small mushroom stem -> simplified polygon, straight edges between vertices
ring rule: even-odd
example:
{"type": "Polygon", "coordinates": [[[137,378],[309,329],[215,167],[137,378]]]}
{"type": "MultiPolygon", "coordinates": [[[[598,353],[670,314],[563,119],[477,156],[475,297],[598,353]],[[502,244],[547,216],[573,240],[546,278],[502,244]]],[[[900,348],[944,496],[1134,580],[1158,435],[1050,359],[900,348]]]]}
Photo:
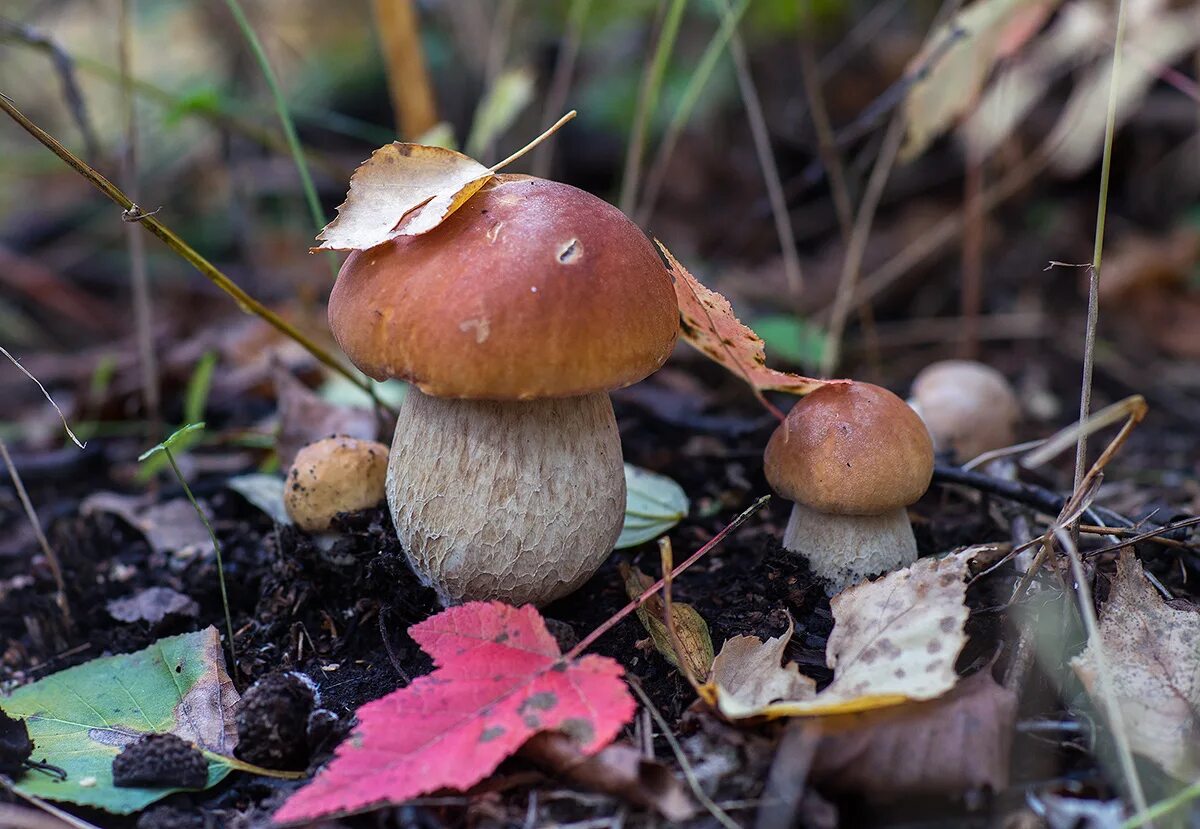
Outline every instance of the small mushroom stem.
{"type": "Polygon", "coordinates": [[[624,521],[625,487],[620,440],[611,403],[606,393],[518,402],[437,398],[411,388],[400,411],[388,467],[386,492],[397,533],[415,570],[448,603],[495,598],[512,604],[543,604],[571,592],[593,574],[613,548],[624,521]]]}
{"type": "Polygon", "coordinates": [[[879,515],[842,515],[823,513],[795,502],[783,538],[784,549],[805,555],[813,572],[825,581],[830,596],[871,576],[908,566],[917,560],[917,547],[906,508],[901,508],[879,515]]]}

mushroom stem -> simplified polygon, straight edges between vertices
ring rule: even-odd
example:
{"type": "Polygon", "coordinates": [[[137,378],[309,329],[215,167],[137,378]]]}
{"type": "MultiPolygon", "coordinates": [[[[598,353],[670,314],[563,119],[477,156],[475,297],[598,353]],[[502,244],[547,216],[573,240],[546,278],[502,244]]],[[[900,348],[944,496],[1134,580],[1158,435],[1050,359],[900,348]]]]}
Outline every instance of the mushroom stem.
{"type": "Polygon", "coordinates": [[[625,487],[619,434],[608,393],[518,402],[437,398],[413,388],[409,392],[398,418],[387,474],[387,496],[397,533],[415,570],[447,603],[494,598],[513,604],[543,604],[570,592],[590,577],[612,550],[624,521],[625,487]]]}
{"type": "Polygon", "coordinates": [[[795,502],[783,538],[783,545],[785,549],[805,556],[813,572],[826,581],[828,594],[833,595],[873,575],[905,567],[917,560],[917,549],[907,510],[903,507],[878,515],[843,515],[824,513],[795,502]]]}

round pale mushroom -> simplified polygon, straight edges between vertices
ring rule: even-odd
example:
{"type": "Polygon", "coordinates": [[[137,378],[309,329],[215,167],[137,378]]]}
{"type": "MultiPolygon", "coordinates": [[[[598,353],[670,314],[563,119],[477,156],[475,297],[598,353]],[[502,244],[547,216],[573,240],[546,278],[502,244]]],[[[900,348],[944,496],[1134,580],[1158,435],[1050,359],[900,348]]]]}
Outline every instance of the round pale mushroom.
{"type": "Polygon", "coordinates": [[[528,176],[498,175],[433,231],[352,253],[343,266],[329,301],[332,333],[354,364],[374,378],[401,378],[413,383],[397,422],[387,477],[387,496],[397,532],[415,569],[447,603],[485,599],[541,604],[567,594],[587,579],[610,553],[624,523],[625,489],[620,441],[608,391],[640,381],[664,363],[678,336],[678,314],[671,277],[645,234],[616,208],[577,188],[528,176]]]}
{"type": "Polygon", "coordinates": [[[987,365],[970,360],[947,360],[930,364],[918,374],[913,383],[909,403],[922,418],[933,440],[935,452],[949,453],[959,461],[968,461],[984,453],[1012,445],[1015,441],[1015,428],[1021,413],[1019,400],[1003,374],[987,365]]]}
{"type": "Polygon", "coordinates": [[[831,595],[876,574],[907,566],[917,559],[917,550],[906,507],[922,497],[932,478],[933,454],[931,439],[919,417],[895,394],[872,384],[851,382],[826,385],[799,400],[770,438],[765,454],[765,474],[774,491],[795,503],[782,541],[785,549],[805,555],[814,573],[824,579],[831,595]]]}
{"type": "Polygon", "coordinates": [[[372,508],[384,500],[388,447],[382,443],[335,435],[304,446],[297,454],[285,481],[284,504],[288,514],[296,525],[307,532],[322,533],[329,531],[336,514],[372,508]]]}

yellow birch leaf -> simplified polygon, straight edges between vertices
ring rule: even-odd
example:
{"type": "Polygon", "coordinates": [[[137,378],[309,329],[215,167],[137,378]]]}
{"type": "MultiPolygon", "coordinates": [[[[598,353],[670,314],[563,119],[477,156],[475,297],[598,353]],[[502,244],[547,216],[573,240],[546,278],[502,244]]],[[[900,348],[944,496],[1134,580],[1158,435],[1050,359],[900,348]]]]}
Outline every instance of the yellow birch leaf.
{"type": "Polygon", "coordinates": [[[420,235],[434,229],[493,177],[494,172],[468,156],[441,147],[395,142],[378,149],[352,175],[346,200],[338,208],[338,215],[317,237],[321,244],[313,250],[364,250],[402,236],[420,235]]]}

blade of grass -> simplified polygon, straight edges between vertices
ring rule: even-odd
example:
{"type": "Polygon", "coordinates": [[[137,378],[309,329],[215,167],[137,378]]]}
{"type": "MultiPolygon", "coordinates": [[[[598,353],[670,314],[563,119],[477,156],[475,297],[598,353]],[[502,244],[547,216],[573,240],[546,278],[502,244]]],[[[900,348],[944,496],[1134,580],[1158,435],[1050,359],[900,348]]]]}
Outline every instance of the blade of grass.
{"type": "Polygon", "coordinates": [[[641,171],[642,157],[650,119],[655,111],[666,68],[673,50],[687,0],[662,0],[670,3],[662,23],[654,52],[643,76],[627,149],[626,159],[618,201],[619,208],[628,215],[632,213],[635,205],[641,171]]]}
{"type": "Polygon", "coordinates": [[[647,176],[646,186],[637,214],[636,222],[645,224],[653,211],[665,181],[670,159],[699,99],[749,4],[750,0],[737,0],[730,13],[722,15],[720,26],[713,35],[696,65],[691,72],[687,86],[658,146],[647,176]]]}
{"type": "Polygon", "coordinates": [[[1136,829],[1148,825],[1155,819],[1166,815],[1175,810],[1200,797],[1200,781],[1196,781],[1170,797],[1163,800],[1146,810],[1140,811],[1121,824],[1119,829],[1136,829]]]}
{"type": "MultiPolygon", "coordinates": [[[[754,146],[762,173],[780,246],[788,286],[794,297],[799,295],[803,285],[803,276],[797,247],[781,179],[775,160],[764,113],[751,72],[749,60],[743,43],[736,27],[732,30],[729,47],[736,71],[738,84],[746,111],[754,146]]],[[[729,0],[716,0],[724,17],[731,15],[729,0]]]]}
{"type": "MultiPolygon", "coordinates": [[[[286,141],[299,175],[307,204],[317,231],[325,226],[326,221],[315,186],[286,101],[276,75],[262,44],[246,16],[239,0],[225,0],[238,27],[249,44],[271,93],[286,141]]],[[[337,271],[336,257],[330,253],[327,257],[332,274],[336,277],[337,271]]]]}
{"type": "Polygon", "coordinates": [[[251,296],[154,216],[145,212],[115,185],[93,168],[72,153],[52,136],[28,119],[4,94],[0,92],[0,108],[30,134],[90,182],[107,197],[124,209],[123,219],[144,227],[237,302],[241,309],[257,316],[299,344],[320,362],[343,376],[370,395],[375,404],[391,412],[389,407],[380,402],[373,386],[348,369],[314,341],[251,296]]]}
{"type": "Polygon", "coordinates": [[[224,573],[221,547],[210,521],[196,499],[172,452],[172,445],[203,429],[205,424],[201,422],[188,424],[182,427],[167,438],[138,457],[140,463],[160,452],[164,454],[186,496],[208,532],[216,557],[220,592],[224,611],[232,669],[230,673],[236,683],[238,674],[234,635],[224,573]]]}
{"type": "MultiPolygon", "coordinates": [[[[1079,423],[1087,422],[1090,413],[1096,332],[1098,321],[1098,299],[1117,105],[1117,84],[1120,76],[1122,49],[1126,24],[1126,1],[1118,0],[1118,8],[1102,158],[1093,258],[1089,272],[1089,293],[1081,386],[1079,423]]],[[[1071,523],[1071,532],[1057,532],[1059,541],[1067,551],[1071,562],[1074,583],[1088,635],[1088,642],[1096,648],[1098,676],[1110,727],[1113,733],[1126,790],[1137,812],[1146,813],[1148,806],[1125,729],[1118,702],[1113,696],[1090,591],[1075,544],[1078,523],[1077,519],[1071,523]]],[[[1077,438],[1074,477],[1074,489],[1079,492],[1087,476],[1086,457],[1087,431],[1081,429],[1077,438]]]]}

